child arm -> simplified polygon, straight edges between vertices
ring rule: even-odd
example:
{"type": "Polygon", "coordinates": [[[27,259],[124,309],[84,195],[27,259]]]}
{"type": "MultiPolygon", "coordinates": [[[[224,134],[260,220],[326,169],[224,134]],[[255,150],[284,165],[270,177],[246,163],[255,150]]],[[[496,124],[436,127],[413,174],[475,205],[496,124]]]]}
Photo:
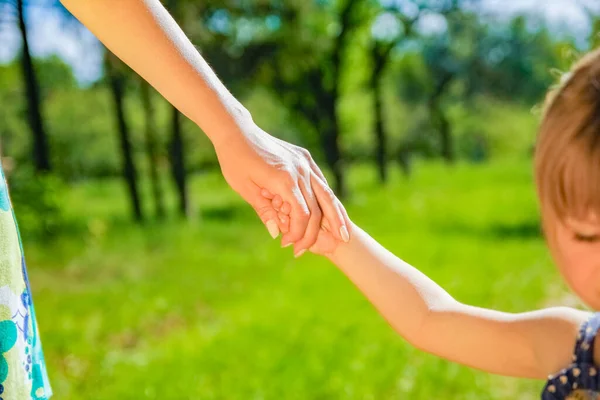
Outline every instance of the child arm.
{"type": "Polygon", "coordinates": [[[422,273],[393,255],[358,227],[353,225],[352,238],[348,244],[342,243],[328,256],[368,299],[396,331],[415,347],[443,358],[492,373],[511,376],[542,379],[569,365],[572,359],[572,353],[580,325],[589,317],[588,313],[564,307],[548,309],[518,314],[506,313],[464,305],[454,299],[438,285],[422,273]]]}

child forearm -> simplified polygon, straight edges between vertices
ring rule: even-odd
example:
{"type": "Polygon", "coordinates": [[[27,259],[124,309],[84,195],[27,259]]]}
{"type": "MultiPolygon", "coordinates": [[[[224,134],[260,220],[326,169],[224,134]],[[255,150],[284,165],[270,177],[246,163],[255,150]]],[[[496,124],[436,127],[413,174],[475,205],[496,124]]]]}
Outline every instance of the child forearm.
{"type": "Polygon", "coordinates": [[[433,281],[418,270],[395,256],[358,227],[352,226],[353,238],[348,245],[340,245],[330,258],[365,295],[384,317],[405,339],[418,346],[422,326],[430,311],[444,305],[449,306],[455,302],[453,298],[433,281]]]}
{"type": "Polygon", "coordinates": [[[61,0],[65,7],[93,33],[97,36],[104,45],[147,81],[185,115],[197,124],[209,137],[213,143],[224,142],[230,137],[239,135],[248,126],[252,126],[252,119],[246,109],[231,95],[183,32],[158,0],[61,0]]]}
{"type": "Polygon", "coordinates": [[[463,305],[455,300],[438,285],[422,273],[393,255],[355,225],[350,243],[339,245],[330,258],[364,294],[395,330],[415,347],[447,359],[490,372],[504,375],[534,378],[542,378],[569,364],[579,324],[587,317],[586,313],[564,308],[550,309],[521,314],[510,314],[463,305]]]}

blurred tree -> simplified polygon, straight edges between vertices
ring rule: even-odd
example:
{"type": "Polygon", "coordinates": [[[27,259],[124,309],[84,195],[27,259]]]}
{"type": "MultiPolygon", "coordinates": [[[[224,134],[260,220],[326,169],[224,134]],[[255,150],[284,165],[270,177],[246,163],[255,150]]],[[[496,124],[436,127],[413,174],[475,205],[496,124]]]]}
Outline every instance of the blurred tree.
{"type": "MultiPolygon", "coordinates": [[[[369,85],[374,98],[375,122],[375,140],[376,146],[375,157],[381,183],[385,182],[387,178],[387,151],[388,147],[384,123],[382,91],[385,70],[391,58],[393,50],[397,48],[411,39],[419,40],[419,33],[415,28],[423,19],[434,15],[442,17],[460,8],[462,3],[458,0],[445,0],[441,1],[417,1],[402,3],[396,3],[386,6],[376,7],[372,25],[373,32],[370,49],[372,64],[370,71],[369,85]]],[[[405,174],[409,175],[409,164],[405,161],[407,149],[400,149],[400,164],[405,174]]],[[[446,129],[442,118],[438,118],[438,129],[446,129]]],[[[437,105],[432,108],[438,110],[437,105]]],[[[434,105],[437,100],[433,100],[434,105]]]]}
{"type": "MultiPolygon", "coordinates": [[[[167,0],[167,5],[179,23],[228,87],[240,99],[270,104],[256,109],[278,111],[255,118],[265,122],[271,132],[311,149],[316,159],[325,160],[335,177],[334,188],[341,195],[345,193],[342,160],[374,159],[380,180],[387,179],[386,161],[392,157],[401,159],[406,174],[408,151],[452,159],[463,154],[476,135],[481,135],[484,119],[474,117],[468,124],[457,116],[486,111],[477,108],[513,103],[528,109],[552,81],[548,70],[560,64],[562,49],[571,48],[571,43],[558,43],[534,17],[500,20],[473,10],[477,0],[414,0],[404,1],[350,0],[327,1],[229,0],[167,0]],[[392,81],[400,90],[401,98],[393,98],[392,81]],[[445,12],[453,6],[457,7],[457,13],[445,12]]],[[[46,128],[53,132],[49,144],[53,150],[50,162],[56,171],[67,177],[109,175],[116,170],[115,158],[103,163],[98,161],[112,142],[105,139],[96,139],[106,128],[106,121],[100,120],[78,133],[85,138],[76,143],[71,125],[87,117],[85,107],[75,106],[71,117],[66,104],[79,101],[99,107],[106,107],[92,92],[79,95],[72,74],[65,74],[66,66],[55,59],[39,60],[43,68],[37,68],[41,103],[46,104],[46,128]],[[94,157],[75,157],[85,140],[104,140],[95,147],[94,157]]],[[[217,165],[209,146],[189,154],[186,166],[184,137],[196,128],[173,108],[164,114],[164,104],[156,102],[156,127],[157,143],[168,143],[171,178],[177,188],[180,214],[187,214],[189,207],[186,172],[217,165]],[[168,126],[168,137],[162,135],[162,126],[168,126]]],[[[3,93],[2,102],[7,104],[10,126],[1,128],[14,144],[8,143],[9,150],[32,143],[11,133],[20,131],[23,118],[16,110],[21,102],[11,102],[3,93]]],[[[125,142],[129,144],[144,122],[144,110],[137,102],[116,121],[125,127],[125,142]]],[[[136,175],[131,146],[120,144],[124,171],[129,189],[136,175]]],[[[124,75],[121,90],[116,92],[107,71],[106,80],[97,86],[99,95],[105,85],[114,93],[125,95],[127,82],[136,82],[124,75]]],[[[204,144],[202,135],[188,136],[188,146],[204,144]]]]}
{"type": "Polygon", "coordinates": [[[137,172],[135,167],[129,129],[124,104],[126,84],[125,65],[115,56],[106,49],[104,62],[105,70],[113,100],[119,138],[120,148],[123,161],[123,173],[129,193],[134,219],[138,222],[143,222],[143,215],[137,183],[137,172]]]}
{"type": "MultiPolygon", "coordinates": [[[[252,88],[258,66],[265,62],[273,52],[275,46],[258,30],[265,29],[266,21],[272,15],[269,5],[264,1],[243,2],[210,0],[203,2],[191,0],[168,0],[166,5],[172,15],[229,89],[239,97],[252,88]]],[[[170,115],[171,137],[169,141],[169,155],[171,167],[171,175],[177,189],[179,200],[179,213],[186,217],[191,210],[187,185],[187,173],[182,115],[173,107],[170,115]]]]}
{"type": "Polygon", "coordinates": [[[591,24],[591,28],[590,33],[588,40],[590,50],[600,47],[600,12],[594,11],[590,6],[582,5],[583,8],[586,14],[589,19],[591,24]]]}
{"type": "Polygon", "coordinates": [[[22,71],[27,101],[27,113],[29,126],[32,134],[33,154],[34,165],[37,172],[51,172],[50,152],[48,142],[48,138],[43,118],[43,108],[40,93],[40,87],[33,64],[30,48],[25,15],[25,6],[23,0],[16,0],[16,5],[19,31],[21,36],[22,43],[21,58],[22,71]]]}
{"type": "Polygon", "coordinates": [[[593,18],[592,31],[590,37],[590,45],[591,49],[599,48],[600,44],[600,16],[595,16],[594,20],[593,18]]]}
{"type": "Polygon", "coordinates": [[[342,64],[343,46],[351,29],[345,29],[351,24],[356,25],[356,21],[349,22],[352,10],[361,0],[350,0],[342,13],[338,12],[334,4],[326,2],[310,3],[302,1],[276,1],[258,0],[251,2],[225,1],[208,1],[200,4],[189,1],[177,2],[177,8],[181,16],[197,15],[196,20],[190,24],[180,21],[186,28],[186,32],[231,91],[239,97],[257,85],[270,87],[286,108],[293,110],[299,119],[310,122],[317,130],[326,160],[334,174],[337,194],[344,193],[343,176],[339,143],[339,123],[336,108],[339,98],[338,81],[342,64]],[[332,30],[332,23],[340,27],[339,34],[332,30]],[[298,34],[300,29],[306,34],[298,34]]]}
{"type": "Polygon", "coordinates": [[[443,97],[449,89],[451,84],[458,76],[464,66],[452,47],[453,42],[457,39],[453,37],[452,28],[458,27],[450,21],[447,34],[436,36],[431,39],[427,40],[423,50],[423,56],[430,75],[431,83],[431,88],[428,93],[427,104],[430,113],[431,123],[435,130],[439,134],[440,152],[441,156],[448,162],[453,162],[455,157],[450,124],[447,117],[442,103],[443,97]]]}
{"type": "Polygon", "coordinates": [[[72,70],[70,66],[66,62],[56,55],[52,55],[45,58],[36,58],[34,61],[34,66],[37,72],[39,78],[41,97],[45,101],[51,96],[53,91],[66,90],[78,90],[78,85],[72,70]]]}
{"type": "MultiPolygon", "coordinates": [[[[389,62],[393,50],[403,41],[411,37],[414,31],[413,26],[418,19],[419,15],[410,17],[394,6],[377,10],[373,23],[373,32],[370,49],[370,54],[372,61],[372,65],[370,69],[370,76],[368,81],[373,98],[375,119],[375,159],[378,170],[380,182],[384,184],[387,180],[387,165],[388,157],[387,150],[389,146],[384,123],[385,118],[383,107],[383,91],[384,72],[389,62]],[[376,34],[377,24],[391,24],[387,32],[376,34]]],[[[400,163],[405,176],[409,174],[408,164],[400,163]]]]}
{"type": "MultiPolygon", "coordinates": [[[[26,117],[21,110],[24,97],[22,94],[22,76],[20,63],[12,62],[12,63],[0,66],[0,104],[3,104],[0,108],[0,135],[2,139],[2,156],[10,156],[14,158],[16,154],[14,143],[17,138],[17,132],[23,128],[26,128],[26,117]]],[[[24,139],[21,135],[17,139],[24,139]]],[[[26,158],[30,158],[29,151],[26,158]]]]}
{"type": "MultiPolygon", "coordinates": [[[[114,113],[109,93],[109,86],[106,79],[85,88],[78,86],[71,68],[60,58],[53,56],[42,59],[34,59],[34,64],[39,73],[42,97],[45,105],[45,115],[47,127],[51,133],[49,139],[52,150],[51,161],[54,173],[71,182],[82,179],[120,175],[120,167],[117,136],[112,134],[117,126],[110,121],[114,113]]],[[[23,153],[24,143],[22,138],[14,138],[18,140],[12,148],[19,161],[31,164],[30,156],[23,153]]]]}
{"type": "MultiPolygon", "coordinates": [[[[177,108],[171,105],[171,137],[169,143],[169,155],[171,170],[171,175],[177,191],[179,202],[179,212],[182,217],[187,218],[190,212],[189,201],[189,196],[187,186],[187,178],[185,156],[185,148],[182,129],[181,116],[177,108]]],[[[166,5],[173,16],[182,27],[184,31],[187,31],[186,20],[183,19],[180,11],[182,2],[175,0],[169,0],[166,5]]]]}
{"type": "Polygon", "coordinates": [[[171,169],[171,175],[176,186],[179,200],[179,212],[182,217],[187,218],[190,212],[189,201],[187,186],[187,176],[185,160],[185,150],[181,122],[181,113],[173,106],[171,106],[171,139],[169,145],[169,154],[171,169]]]}
{"type": "MultiPolygon", "coordinates": [[[[470,9],[462,7],[460,1],[452,1],[451,5],[440,14],[444,16],[447,28],[445,33],[427,38],[424,43],[423,56],[430,75],[431,85],[427,100],[427,106],[429,110],[432,125],[439,136],[440,153],[445,162],[452,163],[456,157],[451,124],[448,117],[444,100],[448,95],[452,84],[457,81],[462,81],[464,86],[468,87],[480,65],[480,61],[483,56],[481,39],[485,36],[485,27],[480,24],[479,18],[473,8],[479,5],[477,1],[469,2],[470,9]]],[[[460,95],[464,101],[468,99],[472,94],[467,88],[460,95]]]]}
{"type": "Polygon", "coordinates": [[[155,206],[156,217],[162,220],[165,216],[164,196],[161,185],[159,172],[160,160],[158,145],[156,121],[155,120],[155,110],[153,104],[150,85],[144,80],[140,78],[140,89],[141,101],[144,112],[145,126],[146,149],[149,165],[149,169],[150,179],[155,206]]]}
{"type": "Polygon", "coordinates": [[[470,93],[482,93],[502,98],[508,100],[531,104],[539,101],[553,81],[551,69],[561,65],[560,55],[556,51],[554,39],[543,21],[537,16],[517,16],[506,24],[490,25],[484,25],[486,21],[478,21],[480,33],[477,37],[479,45],[478,54],[479,60],[478,69],[472,71],[471,79],[468,81],[470,93]]]}
{"type": "Polygon", "coordinates": [[[326,1],[312,3],[300,2],[282,4],[280,14],[276,39],[276,48],[271,62],[263,64],[260,75],[272,89],[286,107],[294,112],[299,119],[310,122],[319,136],[325,160],[334,177],[334,189],[338,196],[344,197],[346,193],[342,163],[343,159],[340,144],[340,120],[338,106],[342,96],[340,82],[343,73],[345,52],[352,34],[360,24],[360,16],[357,11],[362,0],[348,0],[341,3],[341,7],[326,1]]]}

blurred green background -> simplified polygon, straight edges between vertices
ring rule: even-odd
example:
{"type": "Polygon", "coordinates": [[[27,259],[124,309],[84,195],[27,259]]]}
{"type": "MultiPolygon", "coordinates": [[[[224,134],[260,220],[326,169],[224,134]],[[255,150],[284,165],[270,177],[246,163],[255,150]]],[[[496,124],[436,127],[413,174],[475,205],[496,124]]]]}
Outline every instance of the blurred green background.
{"type": "MultiPolygon", "coordinates": [[[[23,239],[42,339],[56,399],[533,399],[544,383],[493,376],[451,364],[415,350],[398,337],[348,281],[325,260],[309,254],[298,260],[271,239],[250,208],[224,183],[210,142],[197,127],[182,117],[149,86],[109,53],[55,0],[0,0],[0,149],[23,239]]],[[[354,220],[397,255],[424,271],[462,302],[514,312],[556,304],[580,306],[555,273],[541,237],[532,176],[531,157],[544,94],[580,55],[600,42],[600,7],[593,1],[393,0],[164,0],[165,5],[233,93],[249,108],[259,125],[276,136],[311,150],[354,220]]]]}

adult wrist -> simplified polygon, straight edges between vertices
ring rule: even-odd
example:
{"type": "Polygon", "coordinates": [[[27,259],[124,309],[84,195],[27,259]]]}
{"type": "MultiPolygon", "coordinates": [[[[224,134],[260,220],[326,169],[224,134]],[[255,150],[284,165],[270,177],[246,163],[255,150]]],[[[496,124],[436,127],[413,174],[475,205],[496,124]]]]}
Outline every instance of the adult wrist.
{"type": "Polygon", "coordinates": [[[203,130],[215,148],[226,146],[245,138],[257,135],[260,130],[256,125],[249,111],[238,102],[236,100],[236,104],[224,105],[222,111],[201,120],[195,121],[198,126],[203,130]]]}

